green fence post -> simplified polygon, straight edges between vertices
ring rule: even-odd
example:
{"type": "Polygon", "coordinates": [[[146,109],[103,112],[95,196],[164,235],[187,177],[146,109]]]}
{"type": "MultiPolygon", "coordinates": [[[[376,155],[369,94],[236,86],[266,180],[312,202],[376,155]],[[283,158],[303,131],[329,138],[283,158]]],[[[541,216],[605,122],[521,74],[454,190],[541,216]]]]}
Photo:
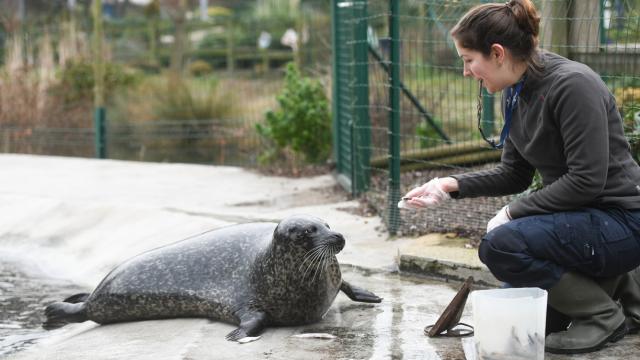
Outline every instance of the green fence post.
{"type": "Polygon", "coordinates": [[[606,0],[600,0],[599,5],[599,41],[601,46],[602,46],[606,45],[607,41],[607,37],[606,30],[604,22],[604,16],[605,4],[606,0]]]}
{"type": "Polygon", "coordinates": [[[363,1],[357,4],[355,10],[357,21],[355,29],[354,63],[355,87],[354,91],[355,101],[353,132],[353,180],[354,195],[366,191],[369,185],[370,173],[370,151],[371,141],[369,112],[368,61],[368,52],[367,29],[368,25],[367,16],[367,2],[363,1]]]}
{"type": "Polygon", "coordinates": [[[389,182],[388,205],[389,209],[388,228],[391,235],[396,235],[400,221],[400,217],[399,210],[396,205],[400,198],[399,185],[400,187],[400,53],[399,12],[399,0],[390,0],[389,30],[390,46],[390,66],[391,70],[389,96],[390,105],[389,118],[389,169],[390,175],[389,182]]]}
{"type": "Polygon", "coordinates": [[[342,0],[333,0],[333,8],[333,80],[333,124],[334,154],[336,161],[336,179],[341,186],[355,195],[355,185],[353,165],[354,157],[353,151],[354,147],[353,142],[355,137],[353,133],[355,117],[355,92],[352,85],[355,81],[354,50],[355,29],[351,21],[355,16],[353,2],[346,2],[342,0]]]}
{"type": "Polygon", "coordinates": [[[339,135],[338,135],[340,127],[338,113],[339,92],[340,88],[338,82],[338,70],[339,52],[338,31],[339,21],[337,4],[339,0],[332,0],[331,12],[332,11],[331,17],[332,21],[332,47],[333,51],[332,82],[332,113],[333,147],[333,157],[336,162],[336,166],[339,172],[340,167],[339,146],[339,135]]]}
{"type": "Polygon", "coordinates": [[[494,96],[488,92],[484,87],[482,90],[482,128],[485,134],[492,134],[494,130],[494,122],[495,118],[494,109],[494,96]]]}
{"type": "Polygon", "coordinates": [[[104,107],[97,107],[94,112],[95,146],[95,157],[100,159],[104,159],[107,157],[106,136],[106,111],[104,107]]]}

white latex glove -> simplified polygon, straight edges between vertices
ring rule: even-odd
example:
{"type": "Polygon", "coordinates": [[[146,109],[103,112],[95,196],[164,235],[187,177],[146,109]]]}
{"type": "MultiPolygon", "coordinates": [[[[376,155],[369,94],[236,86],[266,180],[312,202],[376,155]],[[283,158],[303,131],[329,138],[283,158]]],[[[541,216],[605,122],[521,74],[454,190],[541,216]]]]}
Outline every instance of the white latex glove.
{"type": "Polygon", "coordinates": [[[451,199],[451,197],[448,192],[444,191],[442,183],[440,179],[436,177],[421,186],[414,188],[406,194],[398,204],[398,208],[413,209],[421,209],[429,207],[434,207],[439,205],[444,201],[451,199]]]}
{"type": "Polygon", "coordinates": [[[496,216],[495,216],[488,222],[487,227],[487,233],[499,226],[504,224],[510,221],[512,219],[511,218],[508,211],[508,205],[507,205],[497,212],[496,216]]]}

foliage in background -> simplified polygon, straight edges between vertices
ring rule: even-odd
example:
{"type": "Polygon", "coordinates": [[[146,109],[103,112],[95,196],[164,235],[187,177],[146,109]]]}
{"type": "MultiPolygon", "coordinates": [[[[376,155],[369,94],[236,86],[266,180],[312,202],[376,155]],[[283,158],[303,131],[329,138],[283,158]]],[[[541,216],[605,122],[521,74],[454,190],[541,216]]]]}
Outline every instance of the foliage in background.
{"type": "Polygon", "coordinates": [[[630,131],[636,132],[640,132],[639,124],[634,123],[634,117],[640,110],[640,87],[625,87],[623,88],[617,88],[614,92],[617,104],[622,114],[626,133],[630,131]]]}
{"type": "Polygon", "coordinates": [[[536,170],[534,174],[534,177],[530,186],[528,190],[535,191],[542,189],[544,186],[540,173],[536,170]]]}
{"type": "MultiPolygon", "coordinates": [[[[53,89],[61,94],[67,103],[75,102],[92,98],[94,85],[95,83],[93,65],[87,61],[68,62],[60,72],[60,84],[53,89]]],[[[140,81],[139,75],[119,64],[111,63],[105,64],[105,98],[112,98],[115,92],[134,85],[140,81]]]]}
{"type": "MultiPolygon", "coordinates": [[[[283,90],[277,97],[279,109],[267,112],[265,124],[256,124],[258,133],[274,143],[276,151],[281,151],[289,147],[294,153],[302,155],[308,163],[320,163],[328,159],[331,149],[331,123],[328,100],[322,85],[319,81],[301,76],[299,69],[293,63],[289,63],[286,68],[285,83],[283,90]]],[[[267,162],[277,154],[271,153],[261,159],[267,162]]]]}
{"type": "Polygon", "coordinates": [[[252,20],[258,23],[272,26],[278,24],[282,29],[286,29],[288,27],[294,27],[302,15],[300,10],[300,0],[262,0],[254,2],[252,10],[248,14],[252,20]]]}
{"type": "MultiPolygon", "coordinates": [[[[0,70],[0,126],[17,126],[24,127],[24,131],[14,136],[24,138],[29,137],[34,127],[43,128],[61,126],[68,128],[85,127],[91,119],[89,110],[92,100],[72,103],[65,101],[65,92],[51,90],[60,86],[61,82],[56,71],[61,63],[82,57],[76,42],[70,40],[73,34],[65,30],[58,42],[57,55],[54,51],[53,43],[48,33],[44,33],[37,41],[28,41],[23,37],[15,36],[8,40],[3,66],[0,70]],[[37,57],[30,57],[25,54],[37,54],[37,57]]],[[[93,94],[91,88],[89,95],[93,94]]]]}
{"type": "Polygon", "coordinates": [[[206,75],[209,75],[213,70],[212,66],[207,62],[203,60],[197,60],[189,64],[189,74],[193,76],[198,77],[206,75]]]}
{"type": "Polygon", "coordinates": [[[230,94],[224,92],[218,86],[218,80],[211,76],[194,79],[173,79],[169,76],[152,79],[147,84],[146,90],[149,96],[148,100],[152,103],[155,120],[180,120],[184,121],[191,120],[224,119],[230,116],[233,102],[230,94]]]}
{"type": "MultiPolygon", "coordinates": [[[[420,148],[426,148],[433,147],[441,144],[442,142],[439,134],[434,127],[429,124],[425,120],[419,123],[416,127],[416,134],[420,140],[420,148]]],[[[438,119],[434,119],[435,124],[441,127],[443,123],[438,119]]]]}
{"type": "Polygon", "coordinates": [[[625,133],[629,140],[632,154],[637,163],[640,161],[640,87],[627,87],[625,88],[617,88],[614,92],[618,106],[622,114],[625,133]]]}
{"type": "Polygon", "coordinates": [[[640,0],[610,0],[605,2],[605,9],[611,12],[610,25],[606,32],[607,42],[636,43],[640,41],[640,0]]]}

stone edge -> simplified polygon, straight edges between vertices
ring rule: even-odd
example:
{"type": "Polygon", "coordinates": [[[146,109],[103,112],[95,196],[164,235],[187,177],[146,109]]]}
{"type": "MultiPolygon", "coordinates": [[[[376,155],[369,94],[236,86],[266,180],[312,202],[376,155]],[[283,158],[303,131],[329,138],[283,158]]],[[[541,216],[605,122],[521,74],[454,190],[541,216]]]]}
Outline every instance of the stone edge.
{"type": "Polygon", "coordinates": [[[481,267],[424,257],[409,255],[399,255],[398,264],[400,272],[410,273],[410,274],[440,278],[441,279],[464,282],[470,275],[474,279],[473,283],[485,287],[501,287],[502,283],[496,279],[486,267],[481,267]]]}

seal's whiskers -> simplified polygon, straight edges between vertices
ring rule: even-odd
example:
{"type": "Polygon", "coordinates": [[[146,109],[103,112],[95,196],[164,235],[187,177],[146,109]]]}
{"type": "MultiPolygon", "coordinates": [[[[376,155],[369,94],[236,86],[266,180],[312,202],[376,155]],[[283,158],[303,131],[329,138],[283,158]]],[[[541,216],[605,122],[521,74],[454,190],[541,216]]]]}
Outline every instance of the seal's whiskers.
{"type": "Polygon", "coordinates": [[[313,262],[314,259],[319,256],[319,255],[322,250],[321,246],[317,246],[305,253],[303,260],[300,264],[299,270],[303,270],[302,269],[308,261],[313,262]]]}
{"type": "Polygon", "coordinates": [[[324,246],[318,246],[316,247],[315,247],[306,254],[305,257],[300,266],[300,270],[302,270],[302,268],[306,263],[306,268],[303,274],[303,278],[305,278],[310,269],[314,267],[315,262],[320,260],[324,251],[324,246]]]}
{"type": "Polygon", "coordinates": [[[329,247],[323,247],[323,252],[322,250],[320,261],[319,259],[315,272],[314,270],[314,275],[312,279],[312,281],[314,281],[316,276],[318,273],[322,273],[321,269],[325,268],[327,261],[332,255],[330,250],[329,247]]]}

